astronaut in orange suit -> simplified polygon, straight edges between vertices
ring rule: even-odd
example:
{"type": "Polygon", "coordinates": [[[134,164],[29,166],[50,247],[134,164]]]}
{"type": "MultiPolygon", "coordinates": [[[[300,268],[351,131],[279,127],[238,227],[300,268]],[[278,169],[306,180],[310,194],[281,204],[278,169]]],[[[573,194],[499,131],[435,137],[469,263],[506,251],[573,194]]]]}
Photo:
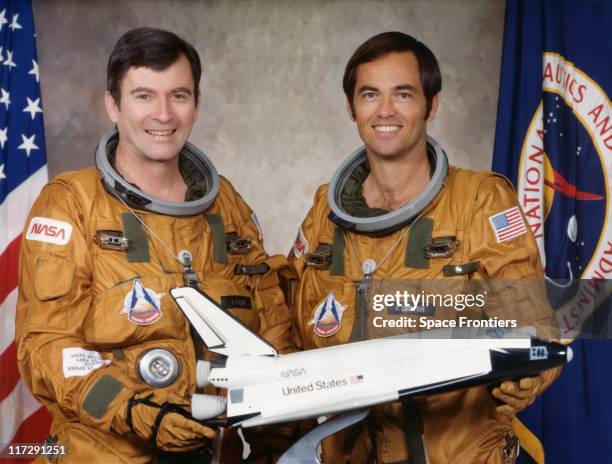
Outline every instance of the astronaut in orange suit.
{"type": "MultiPolygon", "coordinates": [[[[305,350],[374,337],[370,295],[385,282],[416,282],[434,292],[438,287],[489,279],[493,293],[485,309],[470,313],[472,319],[516,320],[520,326],[549,327],[550,308],[542,302],[542,287],[537,282],[543,275],[536,242],[525,222],[510,181],[491,172],[474,172],[449,165],[443,148],[427,134],[427,126],[437,115],[441,76],[435,56],[423,43],[401,32],[386,32],[370,38],[357,49],[346,66],[343,84],[349,113],[365,146],[347,157],[329,183],[318,188],[313,204],[301,226],[289,259],[297,278],[291,292],[296,343],[305,350]]],[[[365,421],[325,439],[322,454],[324,462],[365,462],[422,464],[509,463],[515,460],[519,447],[511,425],[515,414],[527,406],[557,376],[557,369],[532,378],[504,382],[490,392],[482,386],[373,407],[365,421]]],[[[434,320],[457,319],[467,313],[436,307],[421,307],[412,317],[434,320]]]]}
{"type": "Polygon", "coordinates": [[[96,167],[62,174],[46,185],[32,208],[22,240],[16,334],[20,374],[35,396],[47,406],[53,418],[49,442],[65,446],[67,454],[54,457],[59,462],[143,463],[148,462],[207,462],[219,432],[194,420],[189,413],[190,399],[196,388],[196,360],[205,357],[205,349],[170,296],[169,289],[183,285],[199,286],[241,321],[264,336],[281,351],[288,350],[290,318],[278,282],[277,271],[286,261],[284,257],[269,257],[263,248],[261,229],[254,213],[226,179],[220,176],[204,153],[186,141],[198,114],[200,61],[195,48],[171,32],[149,28],[131,29],[118,40],[108,61],[106,109],[117,130],[104,136],[96,151],[96,167]]]}

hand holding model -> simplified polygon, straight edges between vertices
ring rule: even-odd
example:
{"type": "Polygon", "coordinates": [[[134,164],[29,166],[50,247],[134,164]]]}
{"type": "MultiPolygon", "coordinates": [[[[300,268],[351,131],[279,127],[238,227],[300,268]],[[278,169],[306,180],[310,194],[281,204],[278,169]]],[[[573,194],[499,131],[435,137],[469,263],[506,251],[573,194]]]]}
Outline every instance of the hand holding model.
{"type": "Polygon", "coordinates": [[[204,446],[217,435],[216,431],[201,424],[192,418],[188,411],[175,404],[165,403],[160,404],[156,399],[153,393],[147,394],[138,394],[129,399],[127,404],[114,419],[112,425],[113,430],[123,434],[133,432],[143,439],[154,443],[156,447],[164,451],[181,452],[196,449],[204,446]]]}
{"type": "Polygon", "coordinates": [[[542,372],[538,376],[522,378],[518,381],[504,381],[497,387],[492,390],[493,397],[504,403],[496,407],[496,413],[499,418],[511,423],[515,416],[533,403],[538,395],[544,392],[553,381],[560,373],[560,369],[542,372]]]}

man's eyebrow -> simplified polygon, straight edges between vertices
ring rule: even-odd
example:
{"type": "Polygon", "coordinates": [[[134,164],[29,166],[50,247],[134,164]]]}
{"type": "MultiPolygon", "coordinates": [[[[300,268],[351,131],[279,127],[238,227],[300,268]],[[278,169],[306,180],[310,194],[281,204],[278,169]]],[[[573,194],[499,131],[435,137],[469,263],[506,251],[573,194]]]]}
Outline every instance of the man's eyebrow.
{"type": "Polygon", "coordinates": [[[403,84],[394,87],[395,90],[407,90],[416,91],[417,89],[416,87],[410,84],[403,84]]]}
{"type": "MultiPolygon", "coordinates": [[[[154,93],[153,89],[145,87],[138,87],[130,91],[130,94],[134,94],[144,92],[150,93],[154,93]]],[[[177,87],[170,90],[175,93],[178,92],[183,92],[187,93],[191,95],[194,92],[188,87],[177,87]]]]}
{"type": "Polygon", "coordinates": [[[189,94],[190,96],[193,92],[192,89],[188,87],[179,87],[171,89],[174,92],[184,92],[189,94]]]}
{"type": "Polygon", "coordinates": [[[379,89],[375,87],[367,85],[361,85],[363,86],[359,87],[358,92],[361,93],[365,91],[372,92],[377,92],[379,89]]]}
{"type": "Polygon", "coordinates": [[[130,91],[130,94],[134,94],[143,92],[147,92],[152,93],[153,91],[152,89],[144,87],[138,87],[130,91]]]}
{"type": "MultiPolygon", "coordinates": [[[[410,84],[401,84],[394,87],[394,90],[398,91],[400,90],[404,90],[417,91],[416,87],[410,84]]],[[[375,87],[368,85],[363,85],[358,89],[359,93],[366,92],[375,92],[379,91],[379,89],[375,87]]]]}

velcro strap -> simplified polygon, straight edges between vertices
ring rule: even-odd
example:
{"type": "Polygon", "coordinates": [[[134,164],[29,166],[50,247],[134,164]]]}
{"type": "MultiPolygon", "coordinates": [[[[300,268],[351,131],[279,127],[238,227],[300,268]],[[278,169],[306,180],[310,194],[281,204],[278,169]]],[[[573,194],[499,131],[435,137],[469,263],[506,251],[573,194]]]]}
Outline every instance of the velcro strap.
{"type": "Polygon", "coordinates": [[[119,394],[124,387],[122,383],[114,377],[110,375],[102,375],[96,382],[87,394],[83,402],[83,408],[89,415],[95,419],[101,419],[104,415],[108,407],[111,403],[119,394]]]}
{"type": "Polygon", "coordinates": [[[268,272],[271,268],[265,263],[260,263],[262,264],[250,265],[237,264],[234,269],[234,273],[238,275],[247,275],[264,274],[268,272]]]}
{"type": "Polygon", "coordinates": [[[431,243],[432,239],[433,223],[433,219],[429,218],[420,218],[417,222],[413,223],[410,228],[406,250],[405,263],[405,267],[420,269],[429,269],[429,261],[427,255],[427,245],[431,243]]]}
{"type": "Polygon", "coordinates": [[[443,272],[445,276],[449,277],[468,274],[477,270],[480,268],[480,261],[476,261],[472,262],[460,264],[446,265],[443,268],[443,272]]]}
{"type": "Polygon", "coordinates": [[[136,217],[131,213],[122,213],[121,217],[123,228],[123,233],[129,244],[129,246],[126,251],[126,256],[129,262],[137,263],[150,261],[149,248],[149,240],[140,223],[136,217]]]}
{"type": "Polygon", "coordinates": [[[226,235],[223,220],[221,214],[205,213],[206,219],[210,227],[213,240],[214,250],[214,262],[224,264],[228,264],[228,259],[226,247],[226,235]]]}

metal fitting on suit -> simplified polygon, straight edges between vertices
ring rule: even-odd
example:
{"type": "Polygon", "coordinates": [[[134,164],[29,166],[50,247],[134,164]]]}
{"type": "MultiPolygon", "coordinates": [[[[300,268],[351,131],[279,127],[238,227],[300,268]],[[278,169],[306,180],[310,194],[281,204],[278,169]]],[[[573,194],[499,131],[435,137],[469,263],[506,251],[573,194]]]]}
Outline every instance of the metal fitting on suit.
{"type": "Polygon", "coordinates": [[[168,350],[160,348],[154,348],[144,353],[139,359],[137,365],[138,372],[143,380],[149,385],[155,387],[166,387],[174,383],[180,372],[180,365],[175,355],[168,350]]]}

